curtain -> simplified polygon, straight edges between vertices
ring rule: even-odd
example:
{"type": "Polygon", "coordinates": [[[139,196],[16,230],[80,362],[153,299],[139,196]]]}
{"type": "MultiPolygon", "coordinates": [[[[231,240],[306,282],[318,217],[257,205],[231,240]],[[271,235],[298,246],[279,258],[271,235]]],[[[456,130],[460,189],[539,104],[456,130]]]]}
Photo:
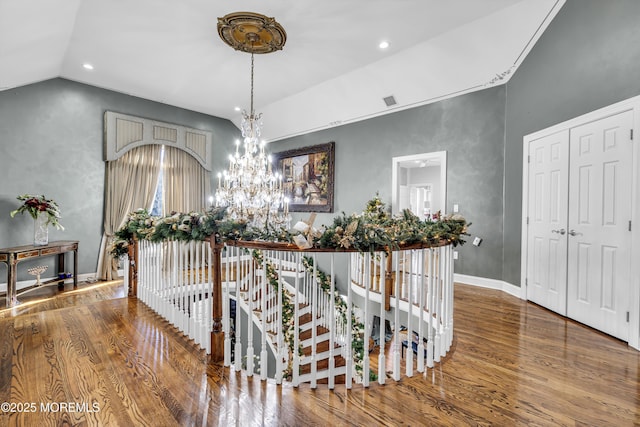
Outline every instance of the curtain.
{"type": "Polygon", "coordinates": [[[163,170],[163,214],[168,215],[173,211],[186,213],[194,211],[201,212],[207,208],[207,199],[211,192],[210,175],[193,156],[186,152],[174,147],[165,146],[163,170]]]}
{"type": "MultiPolygon", "coordinates": [[[[193,211],[200,212],[206,210],[206,199],[210,193],[210,175],[192,155],[176,147],[165,146],[163,163],[162,192],[162,199],[163,203],[162,210],[164,215],[169,215],[173,212],[189,213],[193,211]]],[[[176,260],[173,253],[165,244],[164,263],[163,267],[165,271],[174,271],[176,260]]],[[[191,253],[188,248],[185,253],[191,253]]]]}
{"type": "Polygon", "coordinates": [[[113,241],[114,233],[124,224],[128,214],[140,208],[148,209],[152,204],[160,170],[162,145],[145,145],[130,150],[117,160],[107,162],[106,169],[104,229],[99,255],[98,266],[98,277],[103,280],[111,280],[117,278],[117,263],[109,253],[113,241]]]}

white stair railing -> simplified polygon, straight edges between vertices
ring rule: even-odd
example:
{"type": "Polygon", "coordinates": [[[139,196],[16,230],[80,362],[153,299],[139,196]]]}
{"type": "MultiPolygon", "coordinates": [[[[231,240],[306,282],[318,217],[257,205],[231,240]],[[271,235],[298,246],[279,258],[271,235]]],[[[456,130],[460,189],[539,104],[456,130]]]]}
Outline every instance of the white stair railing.
{"type": "MultiPolygon", "coordinates": [[[[414,355],[416,359],[415,368],[418,372],[424,372],[426,368],[431,368],[447,354],[453,342],[453,278],[452,245],[445,245],[436,247],[394,251],[391,264],[393,269],[391,273],[393,284],[385,282],[387,264],[385,254],[376,255],[357,253],[351,253],[351,290],[365,297],[364,318],[369,331],[374,313],[368,309],[370,303],[379,301],[380,332],[378,340],[380,344],[379,368],[386,362],[384,354],[384,320],[392,320],[396,326],[394,333],[395,348],[392,349],[393,365],[392,379],[401,379],[400,364],[403,340],[407,348],[406,354],[405,375],[411,377],[414,369],[414,355]],[[389,292],[390,306],[394,309],[394,313],[390,314],[384,310],[385,292],[389,292]],[[406,339],[401,338],[400,332],[401,316],[404,312],[406,339]]],[[[379,369],[380,378],[385,371],[379,369]]]]}
{"type": "MultiPolygon", "coordinates": [[[[387,356],[392,360],[392,378],[396,380],[433,367],[450,349],[453,339],[453,271],[452,245],[393,251],[389,260],[386,252],[364,253],[333,252],[321,260],[328,273],[319,268],[317,252],[266,249],[258,252],[242,247],[241,241],[222,250],[222,325],[224,333],[224,365],[246,370],[249,376],[258,373],[261,379],[273,378],[279,384],[288,379],[296,386],[307,381],[313,389],[322,381],[332,388],[341,381],[350,389],[354,380],[368,387],[370,379],[369,337],[379,343],[377,379],[381,385],[385,382],[387,356]],[[384,321],[388,319],[395,324],[393,348],[386,352],[384,321]],[[406,329],[405,373],[400,372],[402,352],[401,324],[406,329]],[[374,315],[380,318],[380,334],[372,338],[370,333],[374,315]],[[346,299],[336,293],[338,283],[346,278],[346,299]],[[343,271],[338,271],[336,257],[348,257],[343,271]],[[354,307],[355,294],[363,298],[363,307],[354,307]],[[362,313],[356,320],[364,325],[354,324],[352,313],[362,313]],[[235,317],[231,317],[230,303],[235,302],[235,317]],[[391,311],[384,306],[387,293],[391,311]],[[254,355],[259,355],[259,364],[254,364],[254,355]]],[[[213,273],[213,251],[209,242],[138,241],[137,297],[208,352],[211,353],[213,273]]]]}
{"type": "Polygon", "coordinates": [[[212,253],[208,242],[188,242],[172,241],[152,242],[143,240],[138,243],[138,264],[137,297],[164,318],[206,350],[207,354],[211,353],[210,342],[212,310],[211,296],[212,292],[211,261],[212,253]]]}

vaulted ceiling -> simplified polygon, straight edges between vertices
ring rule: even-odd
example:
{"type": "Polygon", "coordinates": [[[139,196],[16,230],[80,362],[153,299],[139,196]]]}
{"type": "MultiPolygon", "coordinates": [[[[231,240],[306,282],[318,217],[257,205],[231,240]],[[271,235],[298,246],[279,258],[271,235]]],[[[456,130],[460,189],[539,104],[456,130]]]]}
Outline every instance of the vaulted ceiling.
{"type": "Polygon", "coordinates": [[[511,76],[561,7],[565,0],[270,0],[246,0],[222,1],[200,0],[0,0],[0,91],[56,77],[64,78],[228,119],[239,125],[241,115],[234,107],[249,108],[250,88],[250,54],[232,50],[217,35],[217,19],[232,12],[249,11],[275,17],[288,34],[283,51],[255,56],[255,106],[264,118],[263,137],[273,140],[361,120],[503,83],[511,76]],[[382,98],[393,96],[397,104],[388,107],[382,98]],[[386,50],[377,47],[384,39],[390,44],[386,50]],[[93,70],[82,68],[85,63],[92,64],[93,70]]]}

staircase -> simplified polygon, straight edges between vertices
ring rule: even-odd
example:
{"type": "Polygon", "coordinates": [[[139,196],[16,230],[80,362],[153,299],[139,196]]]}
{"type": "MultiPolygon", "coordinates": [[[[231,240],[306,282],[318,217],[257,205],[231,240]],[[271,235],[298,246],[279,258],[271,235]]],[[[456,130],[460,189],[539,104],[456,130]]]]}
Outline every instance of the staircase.
{"type": "Polygon", "coordinates": [[[315,381],[322,384],[328,384],[331,377],[335,384],[344,384],[346,373],[346,361],[343,355],[344,347],[335,342],[331,352],[331,331],[325,327],[316,323],[315,330],[314,327],[313,316],[311,312],[311,306],[306,305],[299,310],[301,314],[299,318],[301,346],[304,357],[300,362],[299,383],[312,383],[315,381]],[[330,364],[333,358],[333,365],[330,364]]]}
{"type": "MultiPolygon", "coordinates": [[[[270,263],[291,302],[296,300],[295,278],[297,273],[299,282],[307,284],[297,291],[298,308],[296,311],[297,321],[292,321],[293,325],[297,324],[299,332],[298,343],[300,354],[298,372],[293,372],[293,384],[308,383],[312,385],[319,384],[344,384],[346,377],[346,347],[341,344],[334,333],[333,337],[330,329],[328,297],[324,291],[318,288],[311,274],[301,269],[295,270],[296,265],[292,263],[277,263],[266,257],[266,262],[270,263]]],[[[246,270],[246,274],[253,277],[240,279],[239,295],[242,301],[240,306],[251,310],[253,324],[266,334],[266,342],[274,355],[282,355],[280,362],[283,369],[293,362],[291,349],[284,339],[284,332],[279,330],[281,315],[278,292],[273,284],[265,284],[265,264],[255,263],[253,267],[246,270]]]]}

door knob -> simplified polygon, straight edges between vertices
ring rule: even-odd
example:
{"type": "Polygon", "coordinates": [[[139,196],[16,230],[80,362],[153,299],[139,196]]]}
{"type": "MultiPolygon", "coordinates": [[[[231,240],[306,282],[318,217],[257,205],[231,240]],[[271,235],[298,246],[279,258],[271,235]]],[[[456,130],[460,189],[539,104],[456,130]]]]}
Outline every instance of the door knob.
{"type": "Polygon", "coordinates": [[[556,230],[552,230],[552,233],[559,233],[560,235],[564,235],[566,233],[565,229],[560,229],[556,230]]]}
{"type": "Polygon", "coordinates": [[[581,235],[583,233],[577,232],[576,231],[572,229],[573,230],[571,230],[567,233],[571,236],[581,235]]]}

